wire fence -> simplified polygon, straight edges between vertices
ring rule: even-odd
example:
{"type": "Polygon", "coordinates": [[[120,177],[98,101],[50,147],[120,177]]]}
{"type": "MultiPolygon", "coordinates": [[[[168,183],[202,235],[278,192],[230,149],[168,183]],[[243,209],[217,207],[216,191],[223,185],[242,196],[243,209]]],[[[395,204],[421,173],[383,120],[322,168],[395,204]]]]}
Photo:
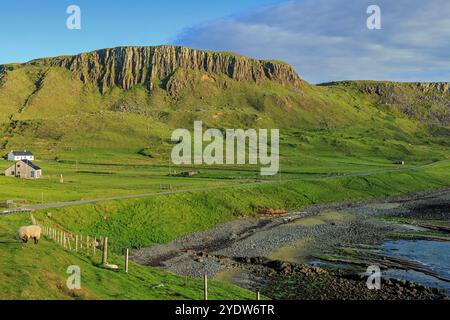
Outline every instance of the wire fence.
{"type": "MultiPolygon", "coordinates": [[[[65,250],[84,255],[93,259],[100,258],[101,256],[101,264],[106,267],[112,269],[119,269],[119,266],[108,264],[108,245],[109,241],[108,237],[94,237],[87,235],[77,234],[60,229],[53,226],[49,226],[38,223],[32,214],[30,216],[33,224],[41,227],[42,234],[48,239],[63,247],[65,250]]],[[[203,284],[204,300],[208,300],[208,276],[205,274],[203,278],[203,284]]],[[[122,268],[123,272],[128,273],[129,269],[129,249],[125,249],[124,267],[122,268]]],[[[256,301],[261,299],[259,291],[256,294],[256,301]]]]}
{"type": "MultiPolygon", "coordinates": [[[[67,231],[53,226],[49,226],[38,222],[32,214],[30,214],[31,221],[33,225],[39,225],[43,236],[61,246],[66,250],[87,256],[94,260],[98,258],[101,265],[111,269],[120,269],[117,265],[109,264],[108,261],[108,245],[111,240],[107,237],[101,237],[79,234],[67,231]]],[[[129,249],[126,249],[125,256],[124,266],[122,270],[127,273],[129,268],[129,249]]]]}

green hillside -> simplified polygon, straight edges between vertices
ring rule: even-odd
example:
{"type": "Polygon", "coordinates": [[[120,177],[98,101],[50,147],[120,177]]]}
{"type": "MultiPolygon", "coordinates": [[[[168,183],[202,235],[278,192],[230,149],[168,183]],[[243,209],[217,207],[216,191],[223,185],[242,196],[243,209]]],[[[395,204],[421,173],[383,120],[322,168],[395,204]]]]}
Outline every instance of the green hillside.
{"type": "MultiPolygon", "coordinates": [[[[302,80],[288,64],[275,61],[262,61],[230,53],[220,53],[167,46],[154,47],[125,47],[101,50],[78,55],[41,59],[22,64],[0,66],[0,152],[4,156],[11,150],[32,150],[37,158],[36,162],[43,170],[43,179],[23,180],[0,176],[0,207],[7,200],[14,200],[16,206],[149,193],[187,191],[182,193],[96,203],[37,211],[35,215],[44,223],[74,232],[111,237],[116,260],[121,261],[122,248],[137,248],[157,243],[165,243],[179,236],[246,215],[255,215],[259,208],[297,209],[316,203],[385,196],[449,186],[450,130],[450,92],[448,83],[399,83],[368,81],[355,81],[313,85],[302,80]],[[262,178],[258,165],[175,166],[168,161],[174,144],[170,139],[173,130],[180,128],[192,129],[194,120],[202,120],[205,128],[280,128],[280,174],[262,178]],[[172,174],[191,170],[199,171],[198,175],[188,178],[172,174]],[[188,192],[196,188],[212,188],[208,190],[188,192]]],[[[134,265],[131,274],[116,273],[100,268],[96,262],[63,250],[45,238],[39,246],[23,246],[13,239],[18,227],[29,222],[26,214],[0,216],[0,297],[9,299],[58,298],[103,299],[131,298],[144,299],[201,299],[201,281],[194,279],[185,280],[160,270],[134,265]],[[85,290],[77,295],[63,290],[66,265],[80,264],[86,272],[85,290]]],[[[211,296],[218,298],[249,298],[254,294],[218,282],[211,296]]],[[[10,161],[0,160],[0,173],[10,165],[10,161]]]]}
{"type": "Polygon", "coordinates": [[[391,172],[329,178],[306,178],[293,181],[253,186],[244,186],[142,198],[100,202],[91,204],[43,210],[38,211],[35,215],[41,222],[59,229],[99,237],[108,235],[112,241],[111,248],[120,253],[126,248],[140,248],[160,243],[166,243],[176,238],[189,233],[208,229],[218,224],[245,216],[258,216],[258,210],[265,208],[282,208],[288,210],[298,210],[314,204],[353,200],[371,197],[378,198],[430,189],[442,189],[450,186],[450,162],[445,161],[428,166],[391,172]]]}
{"type": "Polygon", "coordinates": [[[449,91],[435,87],[427,88],[428,104],[423,103],[412,112],[405,109],[408,100],[419,101],[417,96],[424,97],[421,87],[397,84],[391,89],[380,90],[381,83],[372,82],[340,83],[324,86],[313,86],[304,82],[296,86],[263,79],[257,82],[236,80],[227,75],[178,67],[166,77],[152,79],[151,91],[146,84],[138,84],[126,90],[114,85],[102,93],[97,84],[80,80],[77,72],[51,64],[52,58],[25,64],[5,66],[0,89],[0,121],[3,132],[0,145],[4,153],[12,149],[32,149],[43,159],[92,159],[95,153],[106,153],[110,150],[132,156],[144,149],[153,157],[141,159],[154,163],[165,162],[172,146],[169,141],[172,130],[176,128],[192,128],[194,120],[203,120],[205,127],[224,128],[281,128],[283,161],[293,165],[303,160],[297,155],[308,157],[335,153],[356,157],[376,157],[390,160],[401,158],[412,161],[425,161],[431,158],[441,158],[447,156],[449,119],[449,91]],[[382,92],[382,99],[375,92],[382,92]]]}
{"type": "MultiPolygon", "coordinates": [[[[194,120],[203,120],[205,128],[281,128],[281,171],[285,178],[300,178],[306,175],[331,174],[392,169],[399,160],[405,161],[407,166],[431,162],[448,158],[450,141],[449,125],[444,112],[448,112],[449,91],[437,85],[426,87],[420,85],[371,82],[347,82],[315,86],[299,80],[286,84],[264,78],[257,81],[235,79],[231,75],[179,66],[165,78],[153,78],[151,85],[139,83],[128,89],[121,89],[120,83],[102,91],[96,81],[81,80],[80,71],[54,65],[63,58],[36,60],[25,64],[4,66],[0,92],[1,123],[0,152],[4,154],[14,149],[34,151],[45,174],[43,179],[32,183],[12,181],[0,176],[0,181],[10,188],[0,191],[0,199],[24,199],[29,202],[42,201],[42,191],[46,201],[73,200],[111,195],[133,194],[157,190],[163,184],[191,186],[200,183],[225,183],[231,179],[262,179],[256,166],[235,167],[202,167],[201,175],[188,181],[167,176],[170,170],[168,162],[173,144],[170,140],[171,132],[178,127],[192,129],[194,120]],[[434,106],[420,108],[412,115],[404,110],[405,97],[414,98],[427,96],[434,106]],[[25,185],[35,186],[25,194],[19,190],[25,185]],[[61,173],[65,177],[66,185],[59,184],[61,173]]],[[[92,70],[93,77],[102,71],[92,70]]],[[[104,68],[112,73],[113,67],[109,66],[104,68]]],[[[191,168],[171,168],[179,171],[191,168]]],[[[237,55],[238,59],[248,59],[237,55]]],[[[121,73],[130,71],[126,68],[121,73]]]]}
{"type": "MultiPolygon", "coordinates": [[[[110,263],[118,264],[122,269],[115,271],[106,269],[101,266],[99,255],[95,258],[66,250],[54,242],[46,238],[42,239],[38,245],[20,243],[15,237],[16,231],[20,226],[30,224],[28,214],[18,214],[13,216],[1,217],[0,222],[0,270],[0,300],[54,300],[77,299],[82,300],[103,299],[107,300],[122,299],[144,300],[142,299],[175,300],[191,299],[198,300],[203,299],[203,281],[199,279],[177,276],[165,271],[155,268],[146,267],[130,262],[128,275],[123,270],[123,258],[110,254],[110,263]],[[81,290],[69,290],[66,285],[68,276],[67,267],[74,265],[79,266],[81,273],[81,290]]],[[[254,299],[256,294],[230,284],[217,281],[212,281],[209,286],[209,295],[211,299],[254,299]]]]}

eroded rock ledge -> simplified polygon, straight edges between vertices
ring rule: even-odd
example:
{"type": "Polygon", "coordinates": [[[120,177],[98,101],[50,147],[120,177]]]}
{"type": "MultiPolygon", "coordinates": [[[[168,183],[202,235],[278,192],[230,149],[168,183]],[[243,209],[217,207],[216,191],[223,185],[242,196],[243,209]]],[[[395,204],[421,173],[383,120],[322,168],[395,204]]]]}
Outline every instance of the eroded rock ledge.
{"type": "Polygon", "coordinates": [[[80,80],[98,85],[100,91],[104,93],[107,89],[117,86],[123,89],[128,89],[139,84],[144,84],[151,90],[155,80],[162,80],[166,78],[179,68],[222,74],[238,81],[252,81],[257,83],[268,79],[284,85],[299,87],[302,81],[294,69],[288,64],[281,62],[258,60],[230,53],[223,53],[191,49],[179,46],[156,46],[154,47],[120,47],[109,49],[104,49],[72,56],[65,56],[35,60],[28,63],[33,64],[64,67],[74,72],[80,80]]]}

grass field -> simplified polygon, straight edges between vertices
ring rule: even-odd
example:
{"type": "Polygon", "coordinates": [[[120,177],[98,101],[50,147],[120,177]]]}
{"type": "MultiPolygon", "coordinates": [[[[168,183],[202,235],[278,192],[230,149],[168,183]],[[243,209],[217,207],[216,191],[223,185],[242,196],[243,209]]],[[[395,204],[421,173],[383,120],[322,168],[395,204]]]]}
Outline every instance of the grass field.
{"type": "MultiPolygon", "coordinates": [[[[34,212],[40,222],[76,233],[110,237],[113,259],[122,260],[122,250],[164,243],[187,233],[205,229],[225,221],[256,213],[261,208],[301,209],[311,204],[391,195],[450,186],[449,92],[440,92],[439,86],[423,88],[413,84],[364,81],[338,83],[316,86],[303,82],[298,88],[272,81],[238,81],[224,74],[179,68],[163,79],[152,78],[152,90],[141,83],[127,90],[114,86],[102,92],[95,81],[82,82],[76,72],[50,63],[52,59],[6,66],[0,73],[0,156],[12,150],[32,150],[37,158],[35,162],[43,169],[43,179],[31,181],[9,178],[1,174],[11,163],[0,159],[0,207],[8,200],[14,200],[17,206],[160,192],[229,186],[235,187],[94,203],[34,212]],[[280,173],[274,176],[262,178],[259,166],[174,166],[168,162],[174,144],[169,137],[176,128],[192,129],[195,120],[202,120],[204,128],[231,129],[280,129],[280,173]],[[189,178],[169,176],[169,172],[200,171],[198,175],[189,178]],[[269,179],[270,184],[237,186],[269,179]],[[405,160],[405,165],[395,164],[405,160]]],[[[201,282],[197,279],[183,279],[160,270],[132,264],[130,276],[102,269],[97,262],[66,252],[45,239],[39,246],[19,244],[14,238],[17,227],[30,223],[27,213],[0,217],[0,298],[15,299],[49,298],[113,299],[124,298],[153,299],[201,298],[201,282]],[[65,290],[65,270],[69,264],[81,265],[83,272],[83,291],[75,293],[65,290]]],[[[249,298],[254,294],[227,284],[217,283],[212,286],[212,298],[249,298]]]]}
{"type": "MultiPolygon", "coordinates": [[[[260,175],[260,167],[247,165],[237,166],[177,166],[168,163],[170,151],[167,151],[167,161],[161,161],[162,156],[155,159],[132,153],[108,151],[103,149],[78,151],[78,156],[72,151],[66,158],[52,159],[40,158],[40,154],[36,154],[37,158],[36,162],[43,170],[43,178],[35,181],[18,180],[0,175],[0,200],[15,200],[20,204],[44,203],[156,192],[163,189],[187,189],[200,186],[215,186],[243,182],[270,180],[304,179],[325,176],[403,169],[448,158],[449,154],[448,148],[438,144],[411,144],[400,141],[380,141],[371,138],[361,139],[351,138],[334,133],[316,132],[298,133],[288,131],[281,139],[280,173],[274,176],[264,177],[260,175]],[[169,176],[169,172],[200,171],[199,175],[189,178],[169,176]],[[405,167],[394,163],[399,159],[406,161],[405,167]]],[[[10,162],[0,160],[0,168],[5,169],[11,166],[10,162]]]]}
{"type": "MultiPolygon", "coordinates": [[[[109,237],[112,251],[110,262],[123,265],[123,248],[136,248],[158,243],[164,243],[190,232],[206,229],[218,223],[248,215],[255,215],[259,207],[273,208],[300,209],[310,204],[373,197],[381,197],[427,189],[450,187],[450,163],[445,161],[421,168],[362,176],[321,178],[312,176],[303,180],[276,184],[224,189],[220,192],[206,191],[129,200],[108,201],[85,205],[35,212],[34,216],[41,223],[80,234],[109,237]]],[[[0,298],[9,299],[202,299],[202,279],[178,277],[162,270],[146,267],[131,263],[130,274],[103,269],[97,260],[66,251],[56,244],[44,238],[38,246],[30,244],[24,245],[15,240],[15,232],[19,227],[30,223],[28,212],[0,217],[0,277],[1,289],[0,298]],[[82,291],[69,291],[65,285],[67,277],[66,270],[69,265],[79,265],[82,273],[82,291]]],[[[215,299],[253,299],[255,294],[226,283],[214,282],[210,285],[210,298],[215,299]]]]}
{"type": "Polygon", "coordinates": [[[263,185],[239,187],[217,190],[195,192],[127,200],[108,201],[92,204],[45,210],[36,214],[43,223],[56,226],[79,233],[89,234],[93,236],[109,236],[115,249],[119,252],[125,248],[138,248],[157,243],[165,243],[184,234],[212,227],[216,224],[247,215],[255,215],[259,208],[281,208],[289,210],[300,209],[312,204],[372,197],[381,197],[427,189],[450,187],[450,162],[442,162],[420,168],[361,176],[315,178],[263,185]],[[47,217],[47,212],[51,212],[51,218],[47,217]]]}
{"type": "MultiPolygon", "coordinates": [[[[198,300],[203,298],[203,283],[201,279],[181,277],[159,269],[146,267],[130,262],[129,274],[125,274],[123,270],[117,271],[108,270],[100,266],[100,261],[72,252],[65,251],[62,247],[44,238],[37,246],[33,244],[21,244],[15,237],[16,231],[20,226],[30,224],[29,215],[23,214],[0,217],[0,299],[36,299],[40,300],[69,299],[152,299],[164,300],[169,299],[194,299],[198,300]],[[81,275],[81,290],[69,290],[66,285],[68,275],[67,268],[72,265],[80,266],[81,275]]],[[[217,281],[210,281],[209,288],[209,298],[214,299],[255,299],[255,294],[230,284],[217,281]]],[[[117,263],[123,267],[123,259],[110,254],[110,263],[117,263]]]]}

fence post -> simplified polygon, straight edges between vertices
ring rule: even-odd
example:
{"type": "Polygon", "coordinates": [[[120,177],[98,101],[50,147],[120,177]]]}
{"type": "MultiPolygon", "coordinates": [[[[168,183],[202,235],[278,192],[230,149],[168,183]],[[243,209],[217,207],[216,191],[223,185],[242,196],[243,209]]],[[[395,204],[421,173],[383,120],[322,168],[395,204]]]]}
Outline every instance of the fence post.
{"type": "Polygon", "coordinates": [[[206,273],[204,276],[204,300],[208,300],[208,278],[206,273]]]}
{"type": "Polygon", "coordinates": [[[80,252],[82,252],[83,248],[83,236],[81,233],[80,238],[80,252]]]}
{"type": "Polygon", "coordinates": [[[107,264],[107,259],[108,243],[108,237],[104,237],[103,242],[103,250],[102,263],[103,265],[107,264]]]}
{"type": "Polygon", "coordinates": [[[71,245],[71,241],[70,243],[72,236],[72,234],[69,234],[67,238],[68,250],[71,251],[72,251],[71,245]]]}
{"type": "Polygon", "coordinates": [[[96,237],[94,237],[93,248],[93,257],[97,256],[96,255],[96,250],[97,242],[96,237]]]}
{"type": "Polygon", "coordinates": [[[125,272],[128,273],[129,261],[129,250],[127,247],[126,251],[125,260],[125,272]]]}
{"type": "Polygon", "coordinates": [[[258,291],[256,295],[256,297],[258,301],[261,300],[260,297],[260,292],[258,291]]]}
{"type": "Polygon", "coordinates": [[[88,257],[89,255],[89,236],[86,236],[86,253],[88,257]]]}
{"type": "Polygon", "coordinates": [[[75,238],[75,251],[78,252],[78,235],[76,235],[75,238]]]}

